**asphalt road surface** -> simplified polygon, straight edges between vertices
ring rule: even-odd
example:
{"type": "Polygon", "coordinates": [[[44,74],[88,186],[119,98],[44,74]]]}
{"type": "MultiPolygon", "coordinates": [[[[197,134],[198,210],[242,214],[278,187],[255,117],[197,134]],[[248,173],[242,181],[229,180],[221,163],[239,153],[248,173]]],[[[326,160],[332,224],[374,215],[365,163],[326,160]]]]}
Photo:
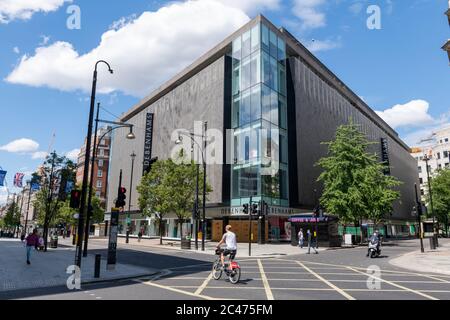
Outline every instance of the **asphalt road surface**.
{"type": "MultiPolygon", "coordinates": [[[[0,299],[15,299],[110,300],[208,300],[212,299],[267,300],[450,300],[450,276],[435,274],[413,272],[390,265],[389,260],[403,254],[417,249],[418,241],[400,241],[387,244],[382,249],[382,257],[375,259],[366,258],[366,248],[341,249],[325,251],[318,255],[299,255],[286,257],[255,259],[238,259],[242,269],[241,283],[234,285],[224,278],[216,281],[211,276],[211,265],[215,257],[189,252],[184,252],[161,248],[135,248],[123,244],[119,250],[118,255],[121,262],[158,269],[162,272],[151,278],[127,280],[81,286],[83,290],[73,291],[60,287],[8,292],[0,294],[0,299]]],[[[104,248],[91,253],[106,253],[104,248]]]]}

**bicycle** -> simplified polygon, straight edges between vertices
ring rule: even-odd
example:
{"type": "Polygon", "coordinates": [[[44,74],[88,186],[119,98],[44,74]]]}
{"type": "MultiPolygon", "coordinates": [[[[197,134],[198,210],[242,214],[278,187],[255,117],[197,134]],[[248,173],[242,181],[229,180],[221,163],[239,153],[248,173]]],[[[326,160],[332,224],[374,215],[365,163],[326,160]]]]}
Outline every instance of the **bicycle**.
{"type": "Polygon", "coordinates": [[[222,252],[223,253],[223,249],[216,250],[216,255],[218,255],[217,259],[213,262],[213,269],[212,271],[214,280],[218,280],[222,277],[223,271],[229,279],[232,284],[236,284],[240,281],[241,273],[241,268],[239,264],[230,257],[229,256],[228,261],[224,261],[224,266],[222,266],[221,257],[222,252]],[[230,268],[230,263],[231,265],[231,271],[230,268]]]}

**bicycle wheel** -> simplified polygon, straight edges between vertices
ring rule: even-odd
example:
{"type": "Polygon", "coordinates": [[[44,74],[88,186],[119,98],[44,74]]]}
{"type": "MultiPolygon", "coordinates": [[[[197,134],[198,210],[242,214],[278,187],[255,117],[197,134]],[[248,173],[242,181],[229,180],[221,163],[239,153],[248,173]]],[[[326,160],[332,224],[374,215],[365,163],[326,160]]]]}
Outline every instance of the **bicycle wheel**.
{"type": "Polygon", "coordinates": [[[237,269],[233,269],[229,275],[229,279],[232,284],[236,284],[240,281],[241,273],[241,269],[239,268],[235,268],[237,269]]]}
{"type": "Polygon", "coordinates": [[[220,261],[215,261],[213,265],[212,275],[214,280],[219,280],[221,278],[223,270],[222,271],[222,266],[220,261]]]}

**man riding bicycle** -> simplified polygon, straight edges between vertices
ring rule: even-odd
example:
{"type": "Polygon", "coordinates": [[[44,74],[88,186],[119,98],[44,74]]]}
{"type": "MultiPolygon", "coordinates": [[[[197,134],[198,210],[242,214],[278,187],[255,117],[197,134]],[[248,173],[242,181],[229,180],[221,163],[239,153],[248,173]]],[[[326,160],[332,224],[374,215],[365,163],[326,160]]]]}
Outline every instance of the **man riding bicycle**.
{"type": "MultiPolygon", "coordinates": [[[[223,235],[222,239],[218,244],[216,249],[220,250],[222,267],[224,267],[224,260],[225,256],[230,256],[230,260],[232,260],[235,258],[237,251],[237,246],[236,235],[230,230],[232,229],[231,225],[227,225],[225,229],[226,229],[226,233],[223,235]],[[220,248],[222,244],[226,243],[226,247],[227,248],[223,249],[220,248]]],[[[229,269],[232,270],[231,265],[230,263],[229,269]]]]}

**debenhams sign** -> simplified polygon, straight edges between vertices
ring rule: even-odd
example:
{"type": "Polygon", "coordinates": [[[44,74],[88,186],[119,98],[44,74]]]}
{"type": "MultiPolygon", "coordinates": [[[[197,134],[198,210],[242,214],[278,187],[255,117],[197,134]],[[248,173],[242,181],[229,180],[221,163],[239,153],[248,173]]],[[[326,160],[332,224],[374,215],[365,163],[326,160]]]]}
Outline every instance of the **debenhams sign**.
{"type": "Polygon", "coordinates": [[[143,170],[143,174],[147,173],[149,169],[152,156],[152,148],[153,128],[153,124],[154,114],[152,113],[147,113],[146,120],[145,138],[144,141],[144,151],[143,170]]]}

